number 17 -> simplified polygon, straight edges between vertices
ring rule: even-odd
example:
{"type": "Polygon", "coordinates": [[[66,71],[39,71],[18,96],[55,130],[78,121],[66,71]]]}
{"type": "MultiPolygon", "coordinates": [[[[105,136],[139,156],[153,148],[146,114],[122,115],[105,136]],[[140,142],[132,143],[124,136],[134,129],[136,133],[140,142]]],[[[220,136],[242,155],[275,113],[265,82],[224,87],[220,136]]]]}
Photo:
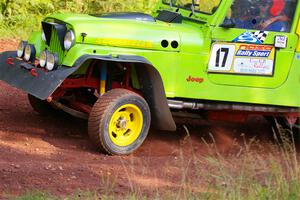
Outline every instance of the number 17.
{"type": "Polygon", "coordinates": [[[225,67],[226,65],[226,64],[228,57],[229,52],[229,48],[220,48],[217,50],[216,59],[216,65],[214,66],[219,67],[220,67],[220,63],[221,63],[220,61],[221,53],[224,52],[224,56],[223,58],[221,67],[225,67]]]}
{"type": "Polygon", "coordinates": [[[213,44],[213,45],[209,62],[209,66],[208,70],[211,72],[216,72],[221,71],[219,72],[229,71],[231,70],[232,62],[233,64],[235,51],[236,48],[234,44],[221,44],[215,43],[217,44],[213,44]]]}

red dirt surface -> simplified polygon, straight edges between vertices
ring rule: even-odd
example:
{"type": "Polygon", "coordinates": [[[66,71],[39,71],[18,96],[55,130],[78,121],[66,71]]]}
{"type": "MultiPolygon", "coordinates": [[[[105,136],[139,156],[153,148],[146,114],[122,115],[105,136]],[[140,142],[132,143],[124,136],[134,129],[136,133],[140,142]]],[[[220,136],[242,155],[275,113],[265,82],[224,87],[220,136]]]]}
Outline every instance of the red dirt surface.
{"type": "MultiPolygon", "coordinates": [[[[183,170],[192,156],[199,158],[210,153],[210,148],[215,143],[219,151],[225,156],[235,154],[243,144],[244,140],[242,134],[249,138],[255,137],[264,142],[268,143],[271,136],[271,130],[267,122],[261,118],[252,118],[245,124],[200,121],[198,126],[188,127],[189,135],[183,127],[174,133],[151,130],[149,136],[141,148],[134,154],[126,157],[108,156],[96,151],[89,141],[87,133],[87,122],[66,116],[48,117],[42,117],[33,111],[29,104],[25,93],[0,82],[0,197],[6,198],[11,195],[18,195],[35,190],[47,191],[59,196],[71,195],[78,191],[96,191],[102,194],[122,195],[131,192],[140,192],[146,195],[154,194],[159,190],[167,190],[176,191],[188,186],[181,184],[182,180],[183,170]]],[[[0,51],[15,49],[16,41],[12,40],[0,40],[0,51]]],[[[197,167],[195,163],[191,163],[191,168],[187,174],[189,180],[194,180],[197,167]]],[[[188,185],[194,191],[200,191],[204,189],[199,184],[188,185]]],[[[205,169],[205,163],[202,164],[205,169]]]]}
{"type": "Polygon", "coordinates": [[[18,39],[0,39],[0,52],[14,50],[16,49],[19,41],[18,39]]]}

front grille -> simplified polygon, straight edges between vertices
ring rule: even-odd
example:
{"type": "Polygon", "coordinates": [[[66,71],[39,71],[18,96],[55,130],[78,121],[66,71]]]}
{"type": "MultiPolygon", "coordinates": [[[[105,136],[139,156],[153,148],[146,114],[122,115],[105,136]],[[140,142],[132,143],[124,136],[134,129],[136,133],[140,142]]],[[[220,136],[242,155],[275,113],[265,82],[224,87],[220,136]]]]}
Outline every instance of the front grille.
{"type": "Polygon", "coordinates": [[[62,49],[60,41],[58,35],[58,34],[54,27],[52,31],[51,38],[49,48],[50,48],[49,50],[53,53],[57,53],[57,54],[59,58],[59,63],[60,65],[64,57],[64,50],[62,49]]]}
{"type": "Polygon", "coordinates": [[[61,64],[64,58],[64,45],[63,47],[64,39],[65,35],[67,31],[66,25],[64,24],[53,22],[42,22],[43,31],[44,31],[46,39],[46,43],[48,47],[48,50],[52,53],[56,53],[58,56],[59,60],[59,64],[61,64]]]}

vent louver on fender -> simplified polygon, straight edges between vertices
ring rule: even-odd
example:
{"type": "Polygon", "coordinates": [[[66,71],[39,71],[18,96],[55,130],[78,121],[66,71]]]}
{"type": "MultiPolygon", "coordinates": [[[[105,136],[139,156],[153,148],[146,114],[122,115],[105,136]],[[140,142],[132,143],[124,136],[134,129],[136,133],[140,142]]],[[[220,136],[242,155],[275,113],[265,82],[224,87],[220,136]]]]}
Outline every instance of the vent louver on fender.
{"type": "Polygon", "coordinates": [[[162,10],[158,11],[159,13],[159,14],[156,18],[157,20],[169,23],[182,23],[183,17],[180,13],[170,11],[166,10],[162,10]]]}

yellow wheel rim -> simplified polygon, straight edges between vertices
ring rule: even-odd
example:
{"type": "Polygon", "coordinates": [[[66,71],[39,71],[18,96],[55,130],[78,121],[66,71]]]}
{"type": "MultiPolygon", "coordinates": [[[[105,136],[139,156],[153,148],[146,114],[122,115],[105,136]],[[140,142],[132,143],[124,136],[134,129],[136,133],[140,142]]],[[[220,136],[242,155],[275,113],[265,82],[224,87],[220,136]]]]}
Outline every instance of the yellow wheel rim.
{"type": "Polygon", "coordinates": [[[116,110],[112,116],[109,125],[109,135],[111,140],[115,145],[123,147],[128,146],[135,142],[136,140],[139,136],[142,130],[143,122],[143,115],[140,109],[136,106],[132,104],[126,104],[116,110]]]}

